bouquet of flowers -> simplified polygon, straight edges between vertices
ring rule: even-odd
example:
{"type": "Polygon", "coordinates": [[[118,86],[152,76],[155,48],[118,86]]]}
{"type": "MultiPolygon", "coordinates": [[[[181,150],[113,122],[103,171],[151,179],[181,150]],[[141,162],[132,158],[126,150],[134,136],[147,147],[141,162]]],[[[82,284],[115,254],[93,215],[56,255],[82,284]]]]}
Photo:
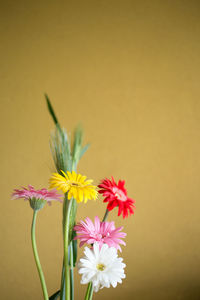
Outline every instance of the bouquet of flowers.
{"type": "Polygon", "coordinates": [[[122,232],[123,227],[116,228],[113,221],[107,222],[108,215],[114,208],[118,208],[118,216],[122,215],[125,218],[134,213],[134,199],[128,198],[124,180],[119,180],[117,184],[113,177],[110,179],[106,178],[101,181],[98,186],[93,185],[93,181],[82,175],[77,172],[77,166],[80,159],[88,148],[88,145],[84,146],[82,144],[83,131],[79,126],[75,131],[72,146],[66,131],[60,125],[47,94],[45,95],[49,111],[55,124],[55,129],[50,138],[50,147],[57,172],[53,173],[50,178],[50,191],[45,188],[37,190],[29,184],[27,188],[15,189],[12,195],[13,199],[20,199],[28,200],[33,211],[33,217],[31,229],[31,238],[33,251],[43,293],[44,300],[54,300],[59,298],[61,300],[74,300],[74,269],[76,266],[81,277],[81,284],[87,284],[87,288],[85,296],[85,300],[91,300],[93,296],[93,291],[97,292],[103,288],[116,287],[117,283],[121,283],[125,275],[124,271],[125,265],[122,258],[118,256],[118,251],[122,252],[121,245],[126,245],[124,240],[126,233],[122,232]],[[61,281],[60,289],[51,296],[48,295],[45,279],[40,262],[37,248],[35,234],[36,218],[39,210],[41,210],[47,202],[50,206],[52,201],[58,201],[62,203],[63,207],[63,242],[64,252],[61,281]],[[76,223],[77,203],[84,202],[85,204],[89,200],[96,200],[99,194],[103,195],[103,202],[107,203],[105,214],[102,221],[96,216],[93,222],[89,217],[76,223]],[[77,264],[77,241],[80,240],[80,246],[87,245],[84,250],[84,255],[77,264]],[[62,192],[58,194],[58,190],[62,192]]]}

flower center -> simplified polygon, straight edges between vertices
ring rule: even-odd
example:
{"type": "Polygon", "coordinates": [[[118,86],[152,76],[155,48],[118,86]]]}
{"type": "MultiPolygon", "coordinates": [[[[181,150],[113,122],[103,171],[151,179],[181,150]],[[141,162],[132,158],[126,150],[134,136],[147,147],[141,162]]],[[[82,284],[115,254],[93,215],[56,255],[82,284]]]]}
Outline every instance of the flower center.
{"type": "Polygon", "coordinates": [[[81,186],[79,183],[75,182],[71,182],[72,187],[73,186],[77,186],[75,187],[80,186],[81,186]]]}
{"type": "Polygon", "coordinates": [[[96,235],[96,239],[100,241],[102,238],[102,234],[98,233],[96,235]]]}
{"type": "Polygon", "coordinates": [[[118,187],[113,187],[113,192],[116,198],[121,201],[126,201],[127,199],[127,198],[123,191],[117,188],[118,187]]]}
{"type": "Polygon", "coordinates": [[[97,266],[97,270],[102,271],[107,267],[103,264],[99,263],[100,264],[97,264],[96,268],[97,266]]]}

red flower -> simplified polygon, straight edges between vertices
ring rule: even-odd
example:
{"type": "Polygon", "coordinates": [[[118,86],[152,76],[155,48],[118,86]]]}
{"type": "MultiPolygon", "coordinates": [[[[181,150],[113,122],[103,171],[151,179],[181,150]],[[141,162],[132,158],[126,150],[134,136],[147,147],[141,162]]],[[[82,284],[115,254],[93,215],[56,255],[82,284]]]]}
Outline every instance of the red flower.
{"type": "Polygon", "coordinates": [[[125,182],[126,181],[119,180],[117,185],[114,179],[112,176],[112,181],[106,178],[107,179],[102,180],[100,185],[97,186],[100,188],[99,193],[103,194],[104,200],[104,202],[108,202],[107,209],[110,211],[114,208],[118,206],[118,215],[119,217],[123,211],[123,218],[128,217],[128,211],[130,214],[134,214],[133,208],[135,208],[134,203],[136,202],[135,201],[127,196],[127,192],[124,186],[125,182]]]}

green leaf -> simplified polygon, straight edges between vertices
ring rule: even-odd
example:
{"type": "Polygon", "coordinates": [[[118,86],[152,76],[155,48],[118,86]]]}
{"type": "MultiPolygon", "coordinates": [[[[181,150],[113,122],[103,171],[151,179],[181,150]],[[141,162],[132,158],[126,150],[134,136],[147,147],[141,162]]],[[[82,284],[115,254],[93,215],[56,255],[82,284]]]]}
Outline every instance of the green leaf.
{"type": "MultiPolygon", "coordinates": [[[[73,252],[73,267],[77,266],[76,265],[77,257],[77,240],[72,240],[73,252]]],[[[76,233],[74,230],[73,233],[73,239],[76,235],[76,233]]]]}
{"type": "Polygon", "coordinates": [[[72,201],[72,205],[70,213],[69,229],[69,241],[72,241],[73,239],[73,229],[75,225],[75,219],[77,211],[77,203],[75,199],[73,198],[69,201],[72,201]]]}
{"type": "Polygon", "coordinates": [[[55,131],[51,134],[50,145],[51,150],[54,161],[55,164],[58,172],[60,173],[60,170],[66,171],[69,170],[71,171],[72,164],[71,157],[70,146],[70,142],[68,138],[67,134],[65,130],[60,128],[58,124],[57,124],[55,128],[55,131]]]}
{"type": "Polygon", "coordinates": [[[58,291],[53,294],[53,295],[49,297],[49,300],[56,300],[59,296],[60,294],[60,290],[58,290],[58,291]]]}
{"type": "Polygon", "coordinates": [[[74,136],[74,140],[72,150],[72,159],[73,169],[75,170],[79,161],[83,155],[87,150],[89,148],[89,144],[88,144],[83,147],[82,146],[83,135],[83,131],[80,125],[75,129],[74,136]]]}
{"type": "Polygon", "coordinates": [[[56,116],[52,106],[49,98],[47,94],[45,94],[45,97],[46,99],[49,112],[51,115],[55,123],[55,124],[59,124],[58,121],[57,117],[56,116]]]}
{"type": "MultiPolygon", "coordinates": [[[[72,235],[71,243],[69,245],[69,254],[70,254],[70,248],[72,244],[73,250],[73,267],[75,267],[77,259],[77,240],[74,240],[74,238],[76,235],[76,231],[73,230],[72,235]]],[[[71,265],[70,255],[69,255],[68,260],[70,267],[71,265]]]]}
{"type": "Polygon", "coordinates": [[[81,147],[82,143],[83,131],[80,125],[75,129],[74,136],[74,141],[72,151],[72,157],[75,164],[76,162],[76,165],[79,159],[81,147]]]}
{"type": "Polygon", "coordinates": [[[65,272],[64,259],[63,262],[63,266],[62,273],[61,284],[60,299],[61,300],[65,300],[65,280],[64,276],[65,272]]]}

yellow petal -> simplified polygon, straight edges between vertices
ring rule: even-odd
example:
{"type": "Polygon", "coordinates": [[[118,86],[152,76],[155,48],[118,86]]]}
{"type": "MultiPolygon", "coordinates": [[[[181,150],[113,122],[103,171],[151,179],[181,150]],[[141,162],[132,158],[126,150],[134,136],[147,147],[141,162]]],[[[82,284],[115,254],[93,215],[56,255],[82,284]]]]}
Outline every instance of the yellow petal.
{"type": "Polygon", "coordinates": [[[77,188],[73,187],[71,187],[71,191],[73,195],[74,198],[77,199],[77,188]]]}
{"type": "Polygon", "coordinates": [[[87,203],[88,199],[85,195],[84,198],[84,203],[87,203]]]}
{"type": "Polygon", "coordinates": [[[79,195],[79,199],[81,203],[83,200],[83,193],[82,189],[79,189],[79,194],[78,192],[79,195]]]}
{"type": "Polygon", "coordinates": [[[71,191],[72,190],[69,190],[68,195],[68,199],[70,200],[73,196],[73,195],[71,191]]]}
{"type": "Polygon", "coordinates": [[[85,181],[86,186],[87,185],[92,185],[90,184],[94,181],[92,180],[89,180],[85,181]]]}
{"type": "Polygon", "coordinates": [[[80,180],[80,183],[84,184],[84,182],[87,177],[86,176],[82,176],[80,180]]]}
{"type": "Polygon", "coordinates": [[[77,176],[77,182],[81,182],[80,181],[82,177],[81,173],[80,175],[79,173],[77,176]]]}
{"type": "Polygon", "coordinates": [[[67,171],[68,180],[72,181],[73,179],[71,172],[67,171]]]}
{"type": "Polygon", "coordinates": [[[77,180],[77,175],[73,170],[72,172],[72,180],[75,181],[77,180]]]}

